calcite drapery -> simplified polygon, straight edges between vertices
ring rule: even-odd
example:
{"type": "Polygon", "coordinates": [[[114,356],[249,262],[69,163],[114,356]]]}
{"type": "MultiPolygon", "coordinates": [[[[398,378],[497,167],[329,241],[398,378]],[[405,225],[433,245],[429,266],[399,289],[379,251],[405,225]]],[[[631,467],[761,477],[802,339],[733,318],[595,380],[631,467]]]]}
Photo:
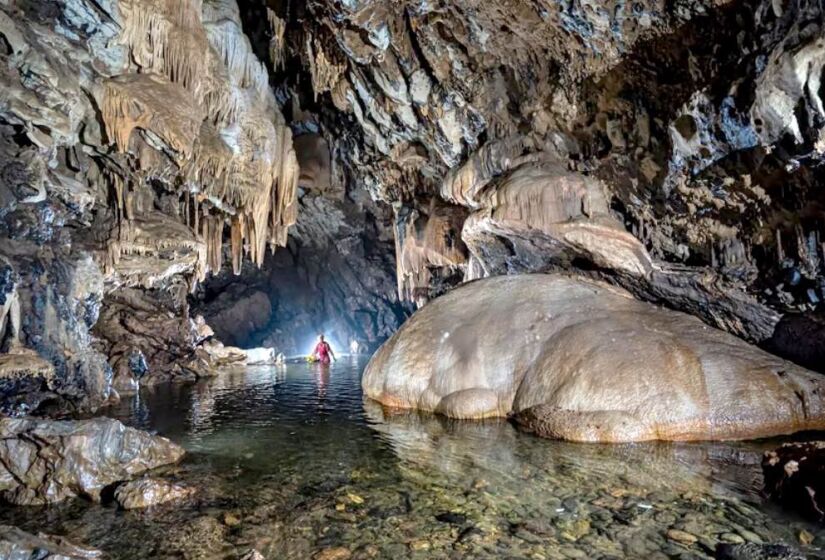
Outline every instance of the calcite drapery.
{"type": "Polygon", "coordinates": [[[463,269],[467,259],[467,250],[460,236],[461,227],[466,213],[460,208],[443,204],[432,198],[428,206],[399,219],[395,228],[397,279],[399,297],[408,301],[422,304],[427,300],[431,276],[431,268],[448,269],[463,269]]]}
{"type": "MultiPolygon", "coordinates": [[[[79,0],[47,6],[37,2],[8,2],[0,6],[0,57],[3,63],[0,102],[0,236],[0,251],[15,280],[15,287],[1,302],[0,352],[14,344],[34,350],[54,366],[53,377],[38,374],[43,368],[14,361],[15,372],[30,372],[26,394],[12,395],[13,412],[21,413],[50,401],[54,406],[93,408],[109,399],[112,369],[96,348],[112,352],[111,361],[117,367],[132,354],[106,338],[95,348],[92,331],[102,304],[121,309],[117,291],[139,288],[158,300],[155,307],[188,323],[185,286],[194,287],[211,271],[220,270],[225,237],[231,240],[235,272],[240,272],[242,255],[260,266],[267,248],[285,245],[288,228],[296,221],[298,167],[290,133],[271,88],[267,69],[256,56],[243,30],[237,5],[231,0],[125,0],[101,4],[79,0]]],[[[191,337],[178,337],[173,328],[173,339],[158,342],[186,361],[194,350],[191,337]]],[[[148,356],[148,368],[170,367],[168,360],[148,356]]],[[[172,368],[158,377],[184,370],[172,368]]]]}
{"type": "MultiPolygon", "coordinates": [[[[294,222],[298,168],[289,131],[270,91],[267,72],[251,51],[250,43],[240,28],[237,8],[233,2],[208,2],[159,0],[151,2],[129,0],[122,3],[123,32],[120,37],[141,73],[121,75],[106,82],[102,96],[103,119],[120,152],[129,152],[132,129],[138,128],[159,138],[171,152],[186,193],[209,203],[193,210],[199,222],[198,210],[209,216],[211,206],[217,217],[230,210],[233,269],[239,274],[241,254],[247,254],[253,263],[261,265],[266,245],[284,245],[287,228],[294,222]]],[[[212,220],[204,228],[207,260],[197,262],[197,276],[202,279],[204,271],[218,269],[223,233],[222,219],[212,220]]],[[[182,210],[188,222],[190,211],[188,205],[182,210]]],[[[150,167],[144,171],[150,179],[154,170],[150,167]]]]}

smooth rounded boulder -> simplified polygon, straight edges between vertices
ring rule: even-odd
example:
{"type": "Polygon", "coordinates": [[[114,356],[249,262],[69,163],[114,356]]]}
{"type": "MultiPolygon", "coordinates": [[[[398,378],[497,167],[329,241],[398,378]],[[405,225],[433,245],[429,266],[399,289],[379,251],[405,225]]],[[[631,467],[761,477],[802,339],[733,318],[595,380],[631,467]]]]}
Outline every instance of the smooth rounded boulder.
{"type": "Polygon", "coordinates": [[[542,436],[577,441],[711,440],[757,438],[825,427],[825,383],[819,375],[767,353],[693,317],[639,301],[623,290],[603,283],[562,275],[537,274],[488,278],[461,286],[422,308],[374,355],[361,379],[365,395],[390,407],[418,409],[466,419],[511,416],[526,428],[542,436]]]}

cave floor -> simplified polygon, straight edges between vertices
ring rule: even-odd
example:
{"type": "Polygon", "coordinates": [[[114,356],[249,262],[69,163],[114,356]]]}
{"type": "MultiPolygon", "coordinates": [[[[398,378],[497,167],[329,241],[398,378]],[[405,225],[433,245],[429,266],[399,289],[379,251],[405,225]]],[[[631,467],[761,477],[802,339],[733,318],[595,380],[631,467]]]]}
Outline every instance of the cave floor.
{"type": "Polygon", "coordinates": [[[72,540],[103,549],[110,558],[239,558],[254,548],[266,558],[643,558],[710,558],[716,543],[755,540],[796,543],[803,530],[825,543],[825,531],[765,504],[758,494],[761,452],[777,445],[777,441],[738,443],[590,445],[549,441],[523,434],[505,421],[465,422],[412,413],[391,414],[361,398],[360,377],[365,360],[346,356],[326,372],[311,364],[295,364],[282,368],[251,368],[190,386],[162,386],[125,401],[107,413],[135,426],[154,430],[185,446],[190,454],[184,462],[162,474],[199,488],[194,502],[140,512],[77,501],[44,508],[11,508],[0,512],[0,522],[11,522],[28,530],[69,536],[72,540]]]}

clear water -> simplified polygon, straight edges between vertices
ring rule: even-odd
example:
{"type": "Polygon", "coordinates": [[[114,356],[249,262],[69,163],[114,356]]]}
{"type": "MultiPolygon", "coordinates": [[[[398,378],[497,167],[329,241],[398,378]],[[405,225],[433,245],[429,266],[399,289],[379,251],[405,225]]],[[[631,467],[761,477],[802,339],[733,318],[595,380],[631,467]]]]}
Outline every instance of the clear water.
{"type": "Polygon", "coordinates": [[[548,441],[520,432],[506,421],[460,422],[425,414],[390,413],[362,398],[359,379],[365,360],[345,357],[327,371],[316,365],[298,364],[280,368],[254,368],[217,377],[191,386],[170,385],[149,390],[108,412],[129,424],[160,433],[185,446],[189,454],[182,464],[162,471],[162,475],[199,488],[193,501],[146,511],[120,511],[110,504],[96,505],[78,500],[45,508],[10,508],[0,513],[0,522],[12,522],[29,530],[61,535],[108,552],[109,558],[239,558],[254,548],[267,559],[342,558],[707,558],[719,541],[757,540],[796,543],[803,529],[817,536],[809,551],[825,540],[825,532],[764,502],[759,495],[761,453],[779,442],[687,444],[587,445],[548,441]],[[697,542],[681,542],[666,535],[673,528],[693,534],[697,542]]]}

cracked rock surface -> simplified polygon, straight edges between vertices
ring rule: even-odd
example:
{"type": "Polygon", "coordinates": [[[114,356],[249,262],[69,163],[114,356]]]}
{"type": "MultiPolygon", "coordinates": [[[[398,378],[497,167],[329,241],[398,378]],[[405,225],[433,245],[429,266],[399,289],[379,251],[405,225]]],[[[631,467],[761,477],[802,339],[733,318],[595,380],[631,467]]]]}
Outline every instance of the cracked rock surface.
{"type": "Polygon", "coordinates": [[[103,417],[88,420],[70,421],[56,421],[27,418],[0,418],[0,490],[5,501],[19,505],[31,505],[53,503],[77,496],[99,501],[104,488],[116,482],[127,480],[148,470],[176,462],[182,458],[184,450],[167,439],[125,426],[118,421],[103,417]]]}

